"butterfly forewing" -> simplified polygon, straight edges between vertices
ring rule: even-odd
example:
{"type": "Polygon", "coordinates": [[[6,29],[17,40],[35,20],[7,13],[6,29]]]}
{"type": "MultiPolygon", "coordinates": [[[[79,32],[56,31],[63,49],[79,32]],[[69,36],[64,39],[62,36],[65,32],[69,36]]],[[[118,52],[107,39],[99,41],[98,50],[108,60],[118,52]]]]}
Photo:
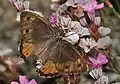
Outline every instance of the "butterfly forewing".
{"type": "Polygon", "coordinates": [[[39,43],[40,41],[44,41],[46,39],[47,41],[49,37],[50,39],[52,34],[53,36],[53,32],[54,32],[52,28],[51,26],[50,28],[50,26],[44,18],[34,13],[25,11],[21,13],[21,32],[25,41],[28,42],[30,41],[28,40],[32,40],[33,43],[39,43]]]}
{"type": "Polygon", "coordinates": [[[20,43],[21,47],[20,47],[21,49],[20,50],[23,56],[24,54],[24,57],[28,57],[28,55],[31,56],[29,55],[33,55],[34,52],[33,51],[34,50],[32,46],[31,48],[31,44],[36,43],[44,42],[44,40],[50,39],[52,34],[51,33],[52,29],[48,28],[45,24],[48,24],[44,22],[47,22],[43,19],[44,18],[34,13],[26,11],[23,11],[21,14],[20,19],[21,19],[20,23],[21,39],[21,45],[20,43]],[[31,54],[29,51],[32,50],[32,52],[31,54]],[[26,45],[27,43],[27,47],[23,45],[26,45]],[[38,31],[38,27],[40,27],[39,29],[38,31]],[[24,52],[25,50],[26,52],[24,52]],[[27,53],[27,56],[26,54],[27,53]]]}

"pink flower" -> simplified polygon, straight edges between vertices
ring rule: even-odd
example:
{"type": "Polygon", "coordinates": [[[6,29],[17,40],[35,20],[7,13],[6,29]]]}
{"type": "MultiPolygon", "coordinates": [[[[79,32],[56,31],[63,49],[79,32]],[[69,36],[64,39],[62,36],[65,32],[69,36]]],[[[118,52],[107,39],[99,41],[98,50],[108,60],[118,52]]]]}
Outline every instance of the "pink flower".
{"type": "Polygon", "coordinates": [[[100,9],[104,7],[104,3],[99,4],[98,5],[96,0],[92,0],[81,7],[85,8],[84,9],[84,11],[86,11],[90,13],[94,13],[96,9],[97,10],[100,9]]]}
{"type": "Polygon", "coordinates": [[[20,83],[16,82],[11,82],[11,84],[37,84],[35,80],[33,79],[29,82],[26,76],[19,76],[19,79],[20,83]]]}
{"type": "Polygon", "coordinates": [[[55,24],[59,21],[56,20],[58,19],[56,14],[54,13],[50,16],[49,20],[51,24],[55,24]]]}
{"type": "Polygon", "coordinates": [[[99,53],[97,58],[96,59],[92,57],[89,56],[88,60],[89,58],[89,62],[88,62],[92,67],[93,68],[98,68],[107,63],[108,61],[107,57],[101,53],[99,53]]]}

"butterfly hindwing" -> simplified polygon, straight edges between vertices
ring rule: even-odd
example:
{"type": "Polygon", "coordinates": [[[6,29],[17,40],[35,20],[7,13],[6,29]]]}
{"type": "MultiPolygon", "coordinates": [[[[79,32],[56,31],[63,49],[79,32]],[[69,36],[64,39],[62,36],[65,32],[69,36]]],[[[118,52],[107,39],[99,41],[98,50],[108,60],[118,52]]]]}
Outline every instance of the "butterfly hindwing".
{"type": "Polygon", "coordinates": [[[22,42],[24,43],[21,42],[19,47],[20,49],[20,56],[25,59],[34,54],[33,53],[33,52],[35,48],[33,44],[32,43],[28,43],[22,42]]]}

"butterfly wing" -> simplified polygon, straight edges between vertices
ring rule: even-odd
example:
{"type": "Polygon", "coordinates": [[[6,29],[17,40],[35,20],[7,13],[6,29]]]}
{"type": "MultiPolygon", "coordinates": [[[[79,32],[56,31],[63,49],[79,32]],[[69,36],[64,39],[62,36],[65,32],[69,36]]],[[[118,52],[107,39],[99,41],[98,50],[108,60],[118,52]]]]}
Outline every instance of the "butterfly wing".
{"type": "Polygon", "coordinates": [[[44,50],[41,56],[42,57],[43,55],[43,59],[48,58],[50,58],[48,59],[53,61],[50,63],[48,63],[49,61],[44,62],[42,67],[39,70],[38,68],[40,75],[47,76],[54,76],[62,73],[66,73],[70,75],[73,75],[75,73],[79,74],[87,70],[88,67],[87,66],[86,59],[85,59],[86,55],[83,54],[85,53],[80,53],[77,49],[73,47],[74,48],[70,47],[73,46],[68,44],[70,43],[64,44],[66,43],[62,43],[58,44],[54,44],[54,46],[53,46],[45,52],[44,50]],[[56,58],[57,59],[52,59],[52,58],[56,58]],[[44,54],[49,53],[46,55],[44,54]],[[81,56],[85,56],[85,57],[83,57],[81,56]],[[54,47],[57,46],[56,48],[54,47]]]}
{"type": "Polygon", "coordinates": [[[86,60],[82,56],[79,50],[74,46],[70,43],[62,39],[61,36],[62,33],[56,28],[51,27],[51,26],[44,18],[37,14],[31,12],[25,11],[21,13],[21,32],[21,37],[22,43],[21,41],[22,48],[20,49],[22,54],[26,56],[23,56],[26,57],[30,56],[34,55],[38,57],[38,60],[42,60],[42,62],[43,66],[38,70],[43,73],[43,75],[47,74],[47,75],[51,74],[55,74],[57,72],[65,72],[64,68],[66,67],[66,64],[69,65],[67,69],[69,69],[69,72],[74,72],[79,70],[77,70],[77,67],[75,71],[74,70],[74,66],[70,71],[70,67],[75,65],[83,69],[78,69],[81,70],[81,71],[85,69],[86,71],[86,60]],[[26,55],[25,48],[28,54],[29,52],[29,55],[27,56],[26,55]],[[30,54],[29,49],[33,50],[32,51],[30,54]],[[23,45],[27,44],[28,46],[26,47],[23,45]],[[32,46],[32,47],[30,46],[31,44],[32,46]],[[63,69],[60,69],[61,68],[63,69]]]}

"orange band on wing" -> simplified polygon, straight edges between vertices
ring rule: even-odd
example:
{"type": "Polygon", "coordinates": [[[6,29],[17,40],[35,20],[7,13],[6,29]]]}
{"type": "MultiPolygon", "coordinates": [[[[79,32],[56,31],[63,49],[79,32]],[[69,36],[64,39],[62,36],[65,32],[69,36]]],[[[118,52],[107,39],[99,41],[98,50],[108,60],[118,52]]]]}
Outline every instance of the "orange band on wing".
{"type": "Polygon", "coordinates": [[[32,56],[32,53],[35,47],[34,46],[32,43],[24,43],[22,44],[23,48],[22,52],[23,54],[26,58],[30,56],[31,54],[32,56]]]}

